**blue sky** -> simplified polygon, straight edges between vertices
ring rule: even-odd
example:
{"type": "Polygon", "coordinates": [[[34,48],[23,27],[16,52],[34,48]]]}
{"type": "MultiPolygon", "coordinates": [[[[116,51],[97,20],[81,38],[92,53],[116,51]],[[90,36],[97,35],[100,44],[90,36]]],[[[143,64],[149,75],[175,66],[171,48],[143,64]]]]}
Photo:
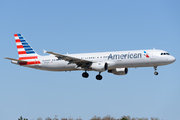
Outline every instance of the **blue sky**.
{"type": "Polygon", "coordinates": [[[48,117],[54,118],[56,114],[59,119],[68,117],[77,118],[81,117],[84,120],[90,119],[95,115],[102,117],[109,115],[118,118],[124,115],[128,115],[132,117],[157,117],[164,120],[179,120],[180,102],[180,84],[179,69],[180,65],[179,61],[180,43],[180,1],[173,0],[169,1],[165,0],[154,1],[156,0],[146,1],[138,0],[134,1],[116,0],[112,1],[102,0],[81,1],[83,0],[69,1],[57,0],[51,1],[45,0],[33,1],[25,1],[21,0],[13,1],[8,0],[4,1],[0,0],[0,14],[1,18],[0,23],[1,46],[0,89],[0,120],[10,120],[17,119],[22,116],[31,120],[35,120],[39,117],[44,119],[48,117]],[[100,52],[107,51],[135,50],[156,48],[167,51],[176,58],[176,62],[170,65],[158,67],[159,76],[155,76],[153,67],[145,68],[130,68],[128,74],[124,76],[116,76],[106,72],[102,73],[103,77],[102,82],[95,79],[97,72],[89,72],[90,76],[87,80],[81,77],[83,71],[67,72],[50,72],[37,70],[18,66],[10,63],[10,61],[2,58],[7,57],[18,58],[13,34],[21,33],[35,50],[38,54],[43,55],[43,49],[49,50],[63,54],[70,53],[100,52]]]}

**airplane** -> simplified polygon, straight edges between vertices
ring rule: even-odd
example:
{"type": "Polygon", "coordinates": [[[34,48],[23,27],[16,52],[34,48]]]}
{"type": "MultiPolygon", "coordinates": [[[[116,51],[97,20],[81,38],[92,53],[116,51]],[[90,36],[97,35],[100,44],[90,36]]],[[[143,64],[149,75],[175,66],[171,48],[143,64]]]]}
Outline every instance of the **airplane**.
{"type": "Polygon", "coordinates": [[[14,34],[16,44],[19,57],[20,58],[16,59],[5,57],[5,59],[7,59],[11,60],[11,63],[22,66],[32,68],[49,71],[68,71],[83,70],[82,77],[86,78],[90,77],[87,71],[96,71],[100,73],[96,76],[97,81],[98,80],[102,80],[102,77],[101,72],[107,71],[108,73],[112,73],[115,75],[126,75],[128,72],[128,68],[147,67],[154,67],[155,72],[153,73],[158,76],[157,67],[160,66],[167,65],[173,63],[176,59],[167,52],[163,50],[154,49],[142,50],[121,51],[107,52],[88,53],[76,54],[61,54],[50,51],[45,51],[44,49],[44,53],[48,53],[51,55],[46,56],[42,56],[36,53],[29,43],[26,40],[21,34],[14,34]]]}

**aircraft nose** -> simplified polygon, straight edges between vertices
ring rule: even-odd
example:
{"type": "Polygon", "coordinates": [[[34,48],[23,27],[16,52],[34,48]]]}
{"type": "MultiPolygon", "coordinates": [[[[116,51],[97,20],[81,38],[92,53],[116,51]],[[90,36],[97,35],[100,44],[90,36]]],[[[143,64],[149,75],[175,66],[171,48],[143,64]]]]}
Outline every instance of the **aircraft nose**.
{"type": "Polygon", "coordinates": [[[168,61],[172,63],[176,61],[175,57],[171,56],[168,58],[168,61]]]}

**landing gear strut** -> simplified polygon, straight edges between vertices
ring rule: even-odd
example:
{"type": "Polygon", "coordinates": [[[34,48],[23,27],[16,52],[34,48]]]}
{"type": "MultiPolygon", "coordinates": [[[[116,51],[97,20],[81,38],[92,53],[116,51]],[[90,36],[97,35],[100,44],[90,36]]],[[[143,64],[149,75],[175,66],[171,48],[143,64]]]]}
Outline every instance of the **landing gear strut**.
{"type": "Polygon", "coordinates": [[[87,78],[89,77],[89,74],[87,72],[83,72],[85,73],[82,73],[82,77],[87,78]]]}
{"type": "Polygon", "coordinates": [[[100,75],[100,71],[99,73],[96,77],[97,80],[102,80],[102,76],[100,75]]]}
{"type": "Polygon", "coordinates": [[[154,71],[155,69],[154,75],[158,75],[158,72],[155,70],[157,70],[157,66],[154,66],[154,71]]]}

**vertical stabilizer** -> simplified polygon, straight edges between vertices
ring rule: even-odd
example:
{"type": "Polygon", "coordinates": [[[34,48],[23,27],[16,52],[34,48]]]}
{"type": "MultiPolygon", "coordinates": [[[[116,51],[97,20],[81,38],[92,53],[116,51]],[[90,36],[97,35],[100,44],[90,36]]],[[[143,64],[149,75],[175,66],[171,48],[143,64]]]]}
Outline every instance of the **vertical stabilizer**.
{"type": "Polygon", "coordinates": [[[14,34],[16,44],[18,52],[19,58],[23,57],[38,56],[38,55],[33,49],[30,45],[21,34],[14,34]]]}
{"type": "Polygon", "coordinates": [[[39,56],[30,45],[21,34],[14,34],[16,44],[19,57],[19,64],[22,65],[29,65],[40,64],[40,60],[39,62],[38,57],[39,56]],[[22,61],[28,61],[26,62],[20,62],[22,61]]]}

